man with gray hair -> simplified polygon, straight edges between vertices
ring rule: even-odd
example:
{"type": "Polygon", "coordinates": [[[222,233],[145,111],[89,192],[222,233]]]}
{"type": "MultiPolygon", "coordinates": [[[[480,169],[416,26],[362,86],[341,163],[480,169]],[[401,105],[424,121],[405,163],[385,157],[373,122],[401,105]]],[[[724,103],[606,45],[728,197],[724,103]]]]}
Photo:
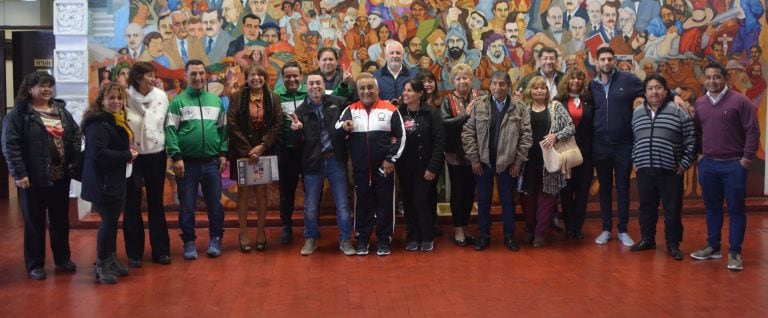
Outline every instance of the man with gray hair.
{"type": "Polygon", "coordinates": [[[404,49],[402,43],[395,41],[388,41],[385,48],[385,54],[386,64],[374,72],[372,76],[376,79],[378,86],[378,97],[384,100],[391,101],[396,101],[403,92],[405,82],[409,79],[414,78],[417,74],[404,65],[403,61],[404,55],[404,49]]]}
{"type": "Polygon", "coordinates": [[[137,61],[143,52],[143,47],[144,31],[141,26],[134,22],[128,24],[125,30],[125,34],[127,45],[129,51],[129,55],[133,61],[137,61]]]}
{"type": "Polygon", "coordinates": [[[632,50],[631,43],[639,33],[635,31],[635,26],[636,15],[632,8],[625,7],[619,8],[619,23],[620,33],[610,41],[610,46],[615,49],[617,55],[628,55],[632,54],[632,50]]]}
{"type": "Polygon", "coordinates": [[[587,33],[586,24],[586,20],[580,17],[576,16],[571,19],[570,23],[569,30],[571,34],[571,41],[564,44],[564,53],[566,56],[573,55],[585,49],[585,38],[587,33]]]}

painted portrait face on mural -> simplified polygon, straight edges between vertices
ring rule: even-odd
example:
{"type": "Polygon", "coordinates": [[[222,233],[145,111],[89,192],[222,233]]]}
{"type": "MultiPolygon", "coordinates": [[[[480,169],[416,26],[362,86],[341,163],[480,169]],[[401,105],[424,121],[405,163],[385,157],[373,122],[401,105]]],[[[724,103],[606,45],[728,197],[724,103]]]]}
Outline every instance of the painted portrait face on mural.
{"type": "Polygon", "coordinates": [[[236,24],[241,15],[243,10],[242,3],[240,0],[223,0],[221,7],[221,12],[224,19],[226,23],[236,24]]]}
{"type": "Polygon", "coordinates": [[[563,31],[563,13],[561,8],[557,6],[552,6],[547,13],[547,22],[551,31],[554,32],[559,32],[563,31]]]}
{"type": "Polygon", "coordinates": [[[382,22],[382,18],[380,14],[372,14],[368,16],[368,21],[370,26],[374,29],[378,28],[381,24],[382,22]]]}
{"type": "Polygon", "coordinates": [[[632,9],[626,8],[622,8],[619,12],[619,26],[622,33],[626,35],[634,33],[634,27],[636,19],[632,9]]]}
{"type": "Polygon", "coordinates": [[[407,44],[409,54],[412,56],[416,56],[421,54],[422,52],[422,42],[420,38],[418,37],[414,37],[410,39],[410,40],[407,44]]]}
{"type": "Polygon", "coordinates": [[[267,0],[248,0],[248,7],[251,13],[263,18],[267,13],[267,0]]]}
{"type": "Polygon", "coordinates": [[[495,19],[504,19],[508,16],[509,12],[509,4],[503,1],[499,1],[495,3],[493,10],[493,14],[495,19]]]}
{"type": "Polygon", "coordinates": [[[601,18],[602,14],[600,1],[598,0],[591,0],[587,2],[587,11],[590,25],[591,24],[598,24],[601,22],[601,18]]]}
{"type": "Polygon", "coordinates": [[[504,58],[504,49],[505,45],[502,39],[500,37],[499,39],[490,43],[486,51],[486,54],[491,61],[491,62],[495,64],[499,64],[503,62],[504,58]]]}
{"type": "Polygon", "coordinates": [[[204,30],[205,35],[209,37],[214,38],[217,36],[221,29],[221,21],[218,15],[218,11],[214,10],[210,12],[204,12],[201,16],[202,23],[204,30]]]}
{"type": "Polygon", "coordinates": [[[126,28],[125,35],[127,46],[130,50],[135,51],[140,49],[144,35],[143,29],[138,24],[134,23],[130,23],[126,28]]]}
{"type": "Polygon", "coordinates": [[[246,17],[242,26],[243,30],[243,34],[245,38],[249,41],[253,41],[259,39],[260,31],[260,22],[258,18],[252,18],[246,17]]]}
{"type": "Polygon", "coordinates": [[[517,23],[513,21],[512,21],[505,23],[504,33],[507,44],[511,46],[515,46],[518,42],[519,32],[519,27],[517,23]]]}
{"type": "Polygon", "coordinates": [[[601,17],[601,22],[605,30],[613,30],[616,26],[616,22],[618,18],[617,8],[609,2],[605,2],[607,3],[602,6],[601,17]]]}
{"type": "Polygon", "coordinates": [[[586,33],[586,22],[583,18],[579,17],[574,17],[569,24],[569,30],[571,33],[573,39],[579,41],[583,41],[585,37],[586,33]]]}
{"type": "Polygon", "coordinates": [[[271,44],[277,43],[280,40],[279,35],[279,30],[275,28],[266,28],[263,32],[261,38],[261,40],[271,44]]]}
{"type": "Polygon", "coordinates": [[[577,9],[581,1],[577,0],[565,0],[565,7],[567,12],[575,12],[577,9]]]}
{"type": "Polygon", "coordinates": [[[450,34],[446,39],[446,45],[448,52],[448,56],[452,59],[459,59],[463,55],[463,51],[465,44],[464,40],[459,36],[454,34],[450,34]]]}
{"type": "Polygon", "coordinates": [[[171,28],[175,36],[180,39],[186,39],[189,35],[188,26],[188,22],[184,13],[180,12],[176,12],[171,15],[171,28]]]}
{"type": "Polygon", "coordinates": [[[158,29],[164,40],[169,40],[173,38],[173,31],[171,27],[171,18],[169,14],[168,16],[162,17],[158,20],[158,29]]]}
{"type": "Polygon", "coordinates": [[[190,19],[188,23],[188,29],[191,36],[196,39],[202,39],[205,34],[204,27],[202,21],[198,18],[194,18],[196,19],[190,19]]]}

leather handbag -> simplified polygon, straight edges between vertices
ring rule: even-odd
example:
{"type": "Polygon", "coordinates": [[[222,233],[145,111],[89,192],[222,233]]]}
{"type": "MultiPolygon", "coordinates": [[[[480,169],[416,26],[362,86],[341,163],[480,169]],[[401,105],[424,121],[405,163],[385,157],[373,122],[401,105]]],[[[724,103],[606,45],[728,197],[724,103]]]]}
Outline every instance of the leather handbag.
{"type": "MultiPolygon", "coordinates": [[[[569,137],[558,141],[550,148],[543,146],[543,140],[539,143],[542,150],[542,154],[545,168],[549,173],[560,172],[564,174],[566,178],[570,178],[570,174],[571,168],[581,165],[583,162],[583,157],[574,137],[573,135],[569,137]]],[[[555,109],[555,104],[551,102],[549,111],[550,115],[551,125],[550,133],[553,132],[556,124],[555,109]]]]}

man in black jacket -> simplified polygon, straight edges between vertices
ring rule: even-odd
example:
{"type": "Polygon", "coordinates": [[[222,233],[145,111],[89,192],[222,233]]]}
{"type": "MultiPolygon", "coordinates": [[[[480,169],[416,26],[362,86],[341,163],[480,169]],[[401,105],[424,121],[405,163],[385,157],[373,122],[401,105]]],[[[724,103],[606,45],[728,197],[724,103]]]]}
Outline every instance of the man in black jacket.
{"type": "Polygon", "coordinates": [[[306,82],[308,93],[306,100],[298,106],[294,114],[290,115],[291,119],[291,129],[297,132],[295,136],[297,140],[295,145],[301,148],[301,165],[304,175],[305,206],[304,217],[305,228],[304,233],[305,243],[301,250],[303,256],[311,255],[317,247],[317,240],[319,236],[317,217],[324,179],[329,180],[337,211],[337,222],[340,229],[340,250],[347,256],[355,255],[356,251],[351,242],[351,210],[348,200],[347,164],[348,158],[343,134],[338,132],[334,127],[344,106],[344,98],[325,94],[325,86],[323,77],[318,73],[313,73],[307,76],[306,82]]]}

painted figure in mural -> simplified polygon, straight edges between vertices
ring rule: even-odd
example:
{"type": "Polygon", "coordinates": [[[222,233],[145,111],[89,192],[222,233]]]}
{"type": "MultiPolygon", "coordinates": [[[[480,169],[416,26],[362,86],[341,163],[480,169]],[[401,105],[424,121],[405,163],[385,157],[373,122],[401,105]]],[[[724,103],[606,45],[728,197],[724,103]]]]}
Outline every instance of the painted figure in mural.
{"type": "Polygon", "coordinates": [[[672,57],[667,60],[668,68],[663,72],[661,74],[667,82],[670,89],[674,90],[680,87],[689,87],[693,89],[695,96],[700,96],[701,94],[699,79],[695,75],[692,67],[684,61],[684,56],[678,55],[679,56],[672,57]]]}
{"type": "Polygon", "coordinates": [[[182,11],[176,11],[171,14],[172,28],[174,35],[172,39],[163,42],[164,47],[163,51],[168,58],[172,69],[182,68],[190,60],[197,59],[207,63],[208,59],[201,40],[189,37],[187,14],[182,11]]]}
{"type": "Polygon", "coordinates": [[[574,55],[578,52],[584,51],[585,47],[586,25],[586,20],[578,16],[571,18],[569,29],[571,35],[571,41],[566,43],[563,46],[565,56],[574,55]]]}
{"type": "Polygon", "coordinates": [[[440,90],[444,89],[442,73],[442,69],[445,62],[445,52],[446,50],[445,33],[442,29],[436,29],[426,38],[427,42],[426,53],[433,62],[433,68],[431,69],[433,73],[438,79],[439,83],[438,84],[440,90]]]}
{"type": "Polygon", "coordinates": [[[384,65],[386,63],[386,59],[384,54],[386,45],[392,38],[390,29],[385,25],[381,25],[378,29],[376,33],[378,34],[378,42],[368,47],[367,56],[362,56],[358,55],[358,57],[361,61],[366,60],[375,62],[379,67],[384,65]]]}
{"type": "Polygon", "coordinates": [[[259,17],[262,24],[269,22],[277,23],[277,21],[267,12],[269,0],[247,0],[247,13],[253,14],[259,17]]]}
{"type": "Polygon", "coordinates": [[[570,42],[572,37],[571,33],[563,28],[564,25],[563,20],[563,12],[561,8],[557,6],[551,6],[547,11],[546,15],[546,19],[548,26],[544,29],[544,33],[549,39],[558,44],[558,47],[562,48],[564,44],[570,42]]]}
{"type": "Polygon", "coordinates": [[[192,16],[188,21],[188,26],[189,32],[191,37],[198,40],[202,40],[205,34],[203,24],[201,20],[199,15],[197,16],[192,16]]]}
{"type": "Polygon", "coordinates": [[[749,59],[750,55],[749,48],[758,43],[758,39],[762,28],[759,18],[764,14],[765,10],[760,0],[741,0],[736,3],[739,3],[744,14],[744,19],[739,19],[739,28],[733,43],[731,53],[739,57],[743,56],[745,50],[749,59]]]}
{"type": "MultiPolygon", "coordinates": [[[[461,25],[455,22],[450,28],[446,36],[446,60],[443,69],[443,78],[449,78],[448,74],[453,66],[462,63],[466,63],[475,69],[479,66],[481,55],[480,51],[476,49],[470,49],[467,42],[466,33],[461,25]]],[[[444,82],[444,88],[447,90],[453,89],[451,82],[444,82]]],[[[479,82],[473,84],[476,88],[480,83],[479,82]]]]}
{"type": "Polygon", "coordinates": [[[281,41],[280,29],[278,25],[272,22],[268,23],[263,23],[261,26],[262,31],[261,34],[261,40],[265,42],[269,45],[274,44],[281,41]]]}
{"type": "Polygon", "coordinates": [[[226,55],[230,42],[233,40],[229,34],[229,33],[222,31],[222,18],[220,14],[217,10],[210,10],[202,13],[201,18],[203,23],[205,35],[202,39],[206,54],[211,63],[220,63],[221,61],[226,55]]]}
{"type": "Polygon", "coordinates": [[[242,34],[230,42],[227,51],[227,56],[233,56],[237,53],[247,49],[247,50],[252,51],[252,47],[257,46],[264,46],[267,44],[259,39],[261,22],[258,17],[252,14],[247,14],[242,19],[242,34]]]}
{"type": "Polygon", "coordinates": [[[600,26],[599,30],[592,34],[599,34],[603,41],[603,43],[608,43],[616,36],[618,32],[617,28],[618,12],[618,6],[613,2],[605,2],[601,7],[600,26]]]}
{"type": "Polygon", "coordinates": [[[422,47],[422,40],[418,36],[414,36],[404,40],[405,54],[403,61],[404,65],[409,68],[414,68],[419,66],[419,57],[423,54],[422,47]]]}
{"type": "Polygon", "coordinates": [[[170,14],[167,15],[159,18],[157,22],[158,24],[158,31],[162,36],[164,41],[168,41],[173,39],[174,35],[173,31],[171,27],[171,19],[170,14]]]}
{"type": "MultiPolygon", "coordinates": [[[[291,1],[283,1],[281,6],[284,15],[279,21],[279,25],[281,29],[281,33],[289,44],[295,45],[294,38],[294,34],[293,30],[295,21],[302,18],[301,13],[296,11],[291,1]]],[[[299,3],[299,9],[301,8],[299,0],[294,1],[299,3]]]]}
{"type": "MultiPolygon", "coordinates": [[[[589,24],[587,26],[587,34],[590,36],[600,31],[601,17],[601,8],[602,4],[601,4],[600,0],[587,0],[587,7],[586,7],[588,15],[588,20],[589,24]]],[[[654,1],[650,0],[648,1],[654,1]]]]}
{"type": "Polygon", "coordinates": [[[162,36],[159,32],[151,32],[145,36],[143,42],[145,49],[137,61],[148,62],[153,61],[163,66],[163,67],[170,68],[170,62],[163,52],[163,44],[164,40],[162,36]]]}
{"type": "Polygon", "coordinates": [[[519,25],[516,20],[517,19],[511,18],[513,19],[507,19],[504,26],[504,33],[505,44],[510,57],[514,64],[518,66],[523,64],[525,56],[524,50],[522,48],[522,41],[519,41],[519,25]]]}
{"type": "MultiPolygon", "coordinates": [[[[368,54],[368,48],[379,41],[379,35],[377,35],[377,31],[370,28],[367,17],[362,11],[361,14],[356,17],[354,27],[346,33],[345,38],[346,47],[344,53],[345,56],[350,59],[355,59],[361,62],[365,60],[361,58],[360,54],[368,54]]],[[[383,23],[379,30],[380,33],[382,28],[386,28],[391,37],[391,31],[383,23]]]]}
{"type": "Polygon", "coordinates": [[[134,61],[137,61],[143,52],[144,48],[142,44],[142,41],[144,37],[144,32],[142,27],[135,23],[129,23],[126,28],[125,35],[126,40],[130,58],[134,61]]]}
{"type": "Polygon", "coordinates": [[[308,31],[301,34],[300,41],[296,46],[295,57],[295,61],[299,63],[303,72],[307,73],[318,68],[317,59],[317,55],[321,37],[320,33],[317,31],[308,31]]]}
{"type": "Polygon", "coordinates": [[[619,25],[620,33],[609,42],[609,46],[613,48],[617,55],[628,55],[632,54],[631,43],[637,35],[634,25],[636,20],[636,16],[633,10],[626,7],[619,8],[619,25]]]}
{"type": "Polygon", "coordinates": [[[751,99],[757,107],[765,94],[766,88],[766,80],[763,76],[762,64],[753,64],[748,67],[747,72],[748,77],[751,83],[751,87],[747,90],[745,95],[751,99]]]}
{"type": "Polygon", "coordinates": [[[740,63],[733,59],[730,59],[726,65],[726,69],[728,73],[728,87],[740,93],[745,94],[747,90],[751,88],[751,82],[745,72],[745,67],[740,63]]]}
{"type": "Polygon", "coordinates": [[[565,5],[563,15],[563,28],[570,30],[570,24],[573,18],[578,17],[582,18],[586,22],[589,18],[585,7],[582,6],[584,0],[565,0],[565,5]]]}
{"type": "Polygon", "coordinates": [[[466,20],[466,25],[468,29],[469,33],[469,37],[468,37],[471,41],[472,48],[482,50],[484,45],[483,40],[483,34],[491,29],[485,16],[479,11],[471,11],[466,20]]]}
{"type": "Polygon", "coordinates": [[[504,33],[504,26],[507,20],[507,16],[509,15],[509,3],[504,1],[496,1],[493,6],[493,18],[489,22],[490,27],[494,30],[495,33],[502,34],[504,33]]]}
{"type": "Polygon", "coordinates": [[[621,4],[622,7],[632,9],[635,14],[637,18],[635,22],[635,30],[638,32],[644,32],[647,28],[653,18],[658,16],[661,7],[661,3],[656,0],[640,0],[638,1],[622,1],[621,4]]]}
{"type": "Polygon", "coordinates": [[[485,39],[485,43],[483,52],[485,53],[481,59],[480,63],[475,72],[476,76],[481,82],[480,88],[487,91],[490,87],[490,75],[497,71],[506,72],[515,65],[506,53],[504,41],[501,35],[493,33],[485,39]]]}
{"type": "Polygon", "coordinates": [[[224,23],[222,25],[223,30],[228,33],[232,38],[236,38],[242,35],[242,29],[239,24],[240,24],[245,11],[241,0],[223,0],[220,11],[223,18],[224,23]]]}

